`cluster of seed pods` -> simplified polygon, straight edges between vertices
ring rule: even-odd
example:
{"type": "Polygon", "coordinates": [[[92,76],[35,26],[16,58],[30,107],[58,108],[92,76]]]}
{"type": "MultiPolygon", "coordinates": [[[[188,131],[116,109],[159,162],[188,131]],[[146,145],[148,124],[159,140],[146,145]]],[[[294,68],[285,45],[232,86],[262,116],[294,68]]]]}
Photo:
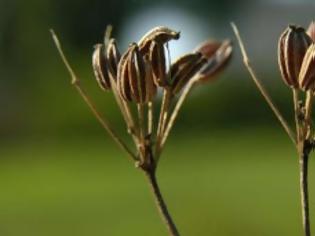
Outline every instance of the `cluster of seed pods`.
{"type": "Polygon", "coordinates": [[[110,39],[107,45],[103,44],[96,44],[93,56],[93,66],[95,77],[100,87],[104,90],[110,90],[112,85],[111,80],[114,81],[120,96],[125,100],[129,102],[134,102],[138,104],[145,104],[154,99],[158,87],[169,87],[174,95],[180,92],[192,77],[198,75],[201,81],[211,80],[225,65],[230,60],[232,49],[231,42],[227,40],[222,42],[210,41],[205,42],[193,52],[185,55],[173,62],[169,68],[167,67],[166,48],[166,44],[171,40],[177,40],[180,36],[179,32],[166,27],[156,27],[144,35],[138,43],[131,43],[125,52],[121,55],[118,49],[115,39],[110,39]]]}

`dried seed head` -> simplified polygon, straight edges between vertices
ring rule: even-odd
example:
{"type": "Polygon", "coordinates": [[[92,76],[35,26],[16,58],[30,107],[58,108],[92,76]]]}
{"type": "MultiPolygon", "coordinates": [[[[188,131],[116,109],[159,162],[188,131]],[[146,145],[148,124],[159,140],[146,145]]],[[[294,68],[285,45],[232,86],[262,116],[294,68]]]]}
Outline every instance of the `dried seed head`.
{"type": "Polygon", "coordinates": [[[313,43],[308,49],[304,57],[299,76],[299,80],[300,88],[305,91],[308,90],[314,90],[315,86],[315,44],[313,43]]]}
{"type": "Polygon", "coordinates": [[[315,41],[315,22],[313,22],[315,21],[311,22],[308,28],[307,33],[313,41],[314,43],[315,41]]]}
{"type": "Polygon", "coordinates": [[[145,54],[148,53],[152,41],[156,41],[157,43],[164,44],[173,39],[177,40],[180,36],[180,32],[175,31],[169,28],[163,26],[159,26],[154,28],[148,32],[142,37],[138,43],[141,53],[145,54]]]}
{"type": "Polygon", "coordinates": [[[232,56],[232,53],[233,49],[232,44],[230,40],[223,40],[225,41],[221,42],[208,41],[202,44],[196,51],[202,53],[203,56],[208,59],[207,63],[203,66],[199,72],[199,77],[200,75],[199,81],[201,82],[205,82],[213,80],[218,74],[220,72],[226,67],[230,60],[232,56]]]}
{"type": "Polygon", "coordinates": [[[188,54],[180,58],[171,65],[171,67],[170,72],[172,81],[171,85],[172,93],[176,94],[182,90],[182,89],[195,74],[204,66],[207,61],[207,59],[203,57],[201,53],[191,53],[193,54],[188,54]]]}
{"type": "Polygon", "coordinates": [[[108,65],[105,53],[105,49],[104,45],[100,44],[96,44],[95,47],[92,57],[92,64],[95,76],[96,79],[100,87],[104,90],[108,90],[111,88],[110,83],[110,79],[108,73],[108,65]]]}
{"type": "Polygon", "coordinates": [[[107,58],[109,71],[109,75],[112,76],[113,79],[116,80],[117,74],[117,67],[121,57],[121,55],[118,49],[117,44],[115,39],[110,39],[109,43],[108,41],[107,52],[107,58]]]}
{"type": "Polygon", "coordinates": [[[307,49],[313,41],[305,32],[304,28],[291,25],[281,34],[278,45],[278,60],[280,69],[284,82],[289,86],[294,88],[298,88],[298,79],[301,66],[303,59],[307,49]]]}
{"type": "Polygon", "coordinates": [[[130,84],[129,81],[129,76],[127,59],[129,55],[131,50],[132,50],[132,46],[129,46],[125,53],[122,56],[118,64],[117,69],[117,89],[121,97],[127,101],[132,101],[130,84]]]}
{"type": "Polygon", "coordinates": [[[152,72],[154,83],[158,86],[159,86],[163,87],[167,85],[166,76],[166,67],[165,50],[164,45],[153,41],[151,44],[149,58],[152,68],[152,72]]]}

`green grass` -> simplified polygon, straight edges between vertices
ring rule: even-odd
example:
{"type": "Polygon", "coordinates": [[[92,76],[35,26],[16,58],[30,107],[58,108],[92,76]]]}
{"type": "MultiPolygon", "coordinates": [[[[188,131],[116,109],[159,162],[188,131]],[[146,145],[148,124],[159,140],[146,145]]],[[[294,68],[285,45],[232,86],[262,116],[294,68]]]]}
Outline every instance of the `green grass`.
{"type": "MultiPolygon", "coordinates": [[[[99,236],[143,235],[158,236],[167,235],[154,206],[148,187],[141,172],[135,169],[111,141],[105,138],[89,137],[55,141],[47,141],[30,140],[21,142],[7,143],[1,147],[0,174],[0,235],[5,236],[64,236],[99,236]]],[[[218,131],[202,134],[173,134],[164,152],[158,171],[159,181],[170,210],[182,234],[194,236],[205,235],[225,236],[248,235],[263,236],[302,235],[299,201],[297,160],[293,146],[280,128],[275,129],[218,131]]],[[[314,187],[314,166],[311,161],[310,187],[314,187]]],[[[313,198],[315,192],[311,190],[311,213],[315,210],[313,198]]]]}

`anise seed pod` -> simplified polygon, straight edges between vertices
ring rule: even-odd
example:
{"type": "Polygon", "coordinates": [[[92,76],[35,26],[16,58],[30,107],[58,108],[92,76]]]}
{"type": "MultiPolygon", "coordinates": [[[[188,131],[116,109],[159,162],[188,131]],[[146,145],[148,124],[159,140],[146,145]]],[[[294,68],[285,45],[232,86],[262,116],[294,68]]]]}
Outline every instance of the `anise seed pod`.
{"type": "Polygon", "coordinates": [[[130,54],[130,51],[133,49],[131,48],[133,47],[129,46],[125,53],[122,55],[117,67],[117,89],[121,97],[127,101],[132,101],[130,84],[129,81],[129,75],[127,59],[130,54]]]}
{"type": "Polygon", "coordinates": [[[148,83],[152,83],[152,76],[148,77],[146,74],[146,68],[145,61],[142,55],[139,50],[139,48],[135,42],[132,46],[132,50],[131,50],[127,60],[128,66],[128,70],[129,82],[131,90],[131,96],[133,100],[134,101],[139,104],[143,104],[149,101],[148,99],[149,99],[147,88],[148,83]],[[149,81],[146,80],[149,79],[149,81]]]}
{"type": "Polygon", "coordinates": [[[140,50],[143,55],[147,53],[148,53],[149,49],[150,49],[150,45],[152,41],[156,41],[157,43],[164,44],[173,39],[177,40],[180,36],[180,32],[175,31],[167,27],[161,26],[159,26],[154,28],[148,32],[142,37],[138,43],[139,47],[140,50]]]}
{"type": "Polygon", "coordinates": [[[278,60],[280,69],[282,76],[282,78],[287,85],[293,88],[298,88],[298,79],[302,62],[305,54],[308,48],[312,42],[312,40],[306,33],[304,28],[292,25],[291,25],[281,34],[278,45],[278,60]]]}
{"type": "Polygon", "coordinates": [[[202,56],[202,54],[200,53],[190,53],[184,55],[179,58],[174,62],[171,65],[170,71],[169,71],[171,78],[172,82],[177,76],[177,73],[186,66],[190,63],[192,64],[197,62],[202,56]]]}
{"type": "Polygon", "coordinates": [[[107,52],[107,57],[109,72],[109,73],[115,81],[116,80],[117,74],[117,67],[121,57],[121,55],[118,49],[117,44],[115,39],[110,39],[109,43],[108,41],[107,52]]]}
{"type": "Polygon", "coordinates": [[[315,21],[311,22],[308,28],[307,33],[313,41],[315,44],[315,22],[313,22],[315,21]]]}
{"type": "Polygon", "coordinates": [[[100,44],[96,44],[95,47],[92,57],[92,64],[95,77],[99,86],[104,90],[108,90],[111,88],[109,75],[108,74],[108,64],[105,53],[105,49],[104,45],[100,44]]]}
{"type": "Polygon", "coordinates": [[[194,61],[195,60],[192,60],[186,63],[178,69],[177,73],[174,74],[174,78],[172,75],[172,86],[171,88],[174,95],[180,92],[185,86],[192,77],[198,73],[200,69],[204,66],[207,61],[207,59],[201,56],[203,55],[199,54],[200,55],[198,60],[194,61]]]}
{"type": "Polygon", "coordinates": [[[208,59],[207,63],[203,66],[199,72],[199,81],[201,82],[205,82],[213,80],[217,75],[220,72],[225,68],[231,59],[233,49],[232,44],[230,40],[225,40],[222,42],[216,42],[210,41],[206,42],[200,46],[197,50],[197,51],[201,52],[204,57],[208,59]]]}
{"type": "Polygon", "coordinates": [[[300,88],[305,91],[310,90],[314,90],[315,86],[315,44],[313,43],[308,49],[304,57],[299,76],[299,80],[300,88]]]}
{"type": "Polygon", "coordinates": [[[151,44],[149,58],[152,68],[152,72],[154,83],[158,86],[163,87],[167,85],[166,76],[166,65],[165,50],[164,45],[153,41],[151,44]]]}

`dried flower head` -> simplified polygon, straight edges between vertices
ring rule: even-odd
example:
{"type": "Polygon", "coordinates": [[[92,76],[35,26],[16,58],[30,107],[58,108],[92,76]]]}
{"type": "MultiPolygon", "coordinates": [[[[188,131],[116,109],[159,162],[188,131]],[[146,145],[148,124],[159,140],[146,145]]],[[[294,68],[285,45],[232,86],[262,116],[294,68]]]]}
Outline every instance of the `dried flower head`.
{"type": "Polygon", "coordinates": [[[131,137],[134,144],[133,150],[120,137],[105,118],[101,116],[89,96],[81,86],[79,80],[71,67],[62,50],[59,41],[52,31],[52,35],[60,55],[71,75],[72,83],[78,91],[104,129],[109,133],[111,138],[129,155],[135,166],[145,172],[157,201],[157,205],[171,235],[180,235],[167,209],[157,184],[155,173],[163,148],[181,107],[187,96],[198,80],[195,75],[199,73],[204,76],[209,76],[209,69],[199,72],[208,62],[210,58],[216,61],[214,68],[220,68],[227,57],[226,50],[219,54],[221,46],[215,49],[210,55],[208,50],[185,55],[173,63],[169,69],[166,64],[165,51],[168,41],[179,38],[180,33],[166,27],[157,27],[148,32],[139,42],[130,44],[127,50],[120,55],[115,39],[110,39],[111,27],[107,27],[104,43],[96,45],[93,55],[93,67],[96,79],[102,89],[106,90],[112,88],[113,94],[127,127],[126,131],[131,137]],[[163,92],[162,101],[154,101],[158,85],[163,92]],[[158,110],[157,119],[154,117],[158,110]],[[159,106],[157,110],[154,106],[159,106]]]}
{"type": "Polygon", "coordinates": [[[101,44],[96,44],[95,47],[92,57],[92,62],[94,74],[98,84],[103,90],[108,90],[111,88],[109,75],[108,72],[108,64],[106,56],[105,47],[105,46],[101,44]]]}
{"type": "Polygon", "coordinates": [[[313,21],[312,21],[309,26],[307,32],[307,33],[313,41],[314,43],[315,41],[315,22],[313,21]]]}
{"type": "Polygon", "coordinates": [[[310,90],[314,90],[315,86],[315,44],[313,43],[308,49],[304,57],[299,76],[299,80],[300,88],[304,90],[305,91],[310,90]]]}
{"type": "Polygon", "coordinates": [[[205,82],[213,80],[218,74],[220,72],[227,66],[232,56],[232,44],[230,40],[225,40],[221,42],[209,40],[199,46],[196,50],[196,52],[200,52],[206,59],[207,57],[207,63],[203,66],[199,72],[199,81],[201,82],[205,82]]]}
{"type": "Polygon", "coordinates": [[[304,28],[297,26],[291,25],[281,34],[278,45],[278,60],[280,69],[284,82],[289,86],[293,88],[298,88],[298,79],[302,62],[305,54],[308,48],[312,42],[312,40],[306,33],[304,28]]]}

